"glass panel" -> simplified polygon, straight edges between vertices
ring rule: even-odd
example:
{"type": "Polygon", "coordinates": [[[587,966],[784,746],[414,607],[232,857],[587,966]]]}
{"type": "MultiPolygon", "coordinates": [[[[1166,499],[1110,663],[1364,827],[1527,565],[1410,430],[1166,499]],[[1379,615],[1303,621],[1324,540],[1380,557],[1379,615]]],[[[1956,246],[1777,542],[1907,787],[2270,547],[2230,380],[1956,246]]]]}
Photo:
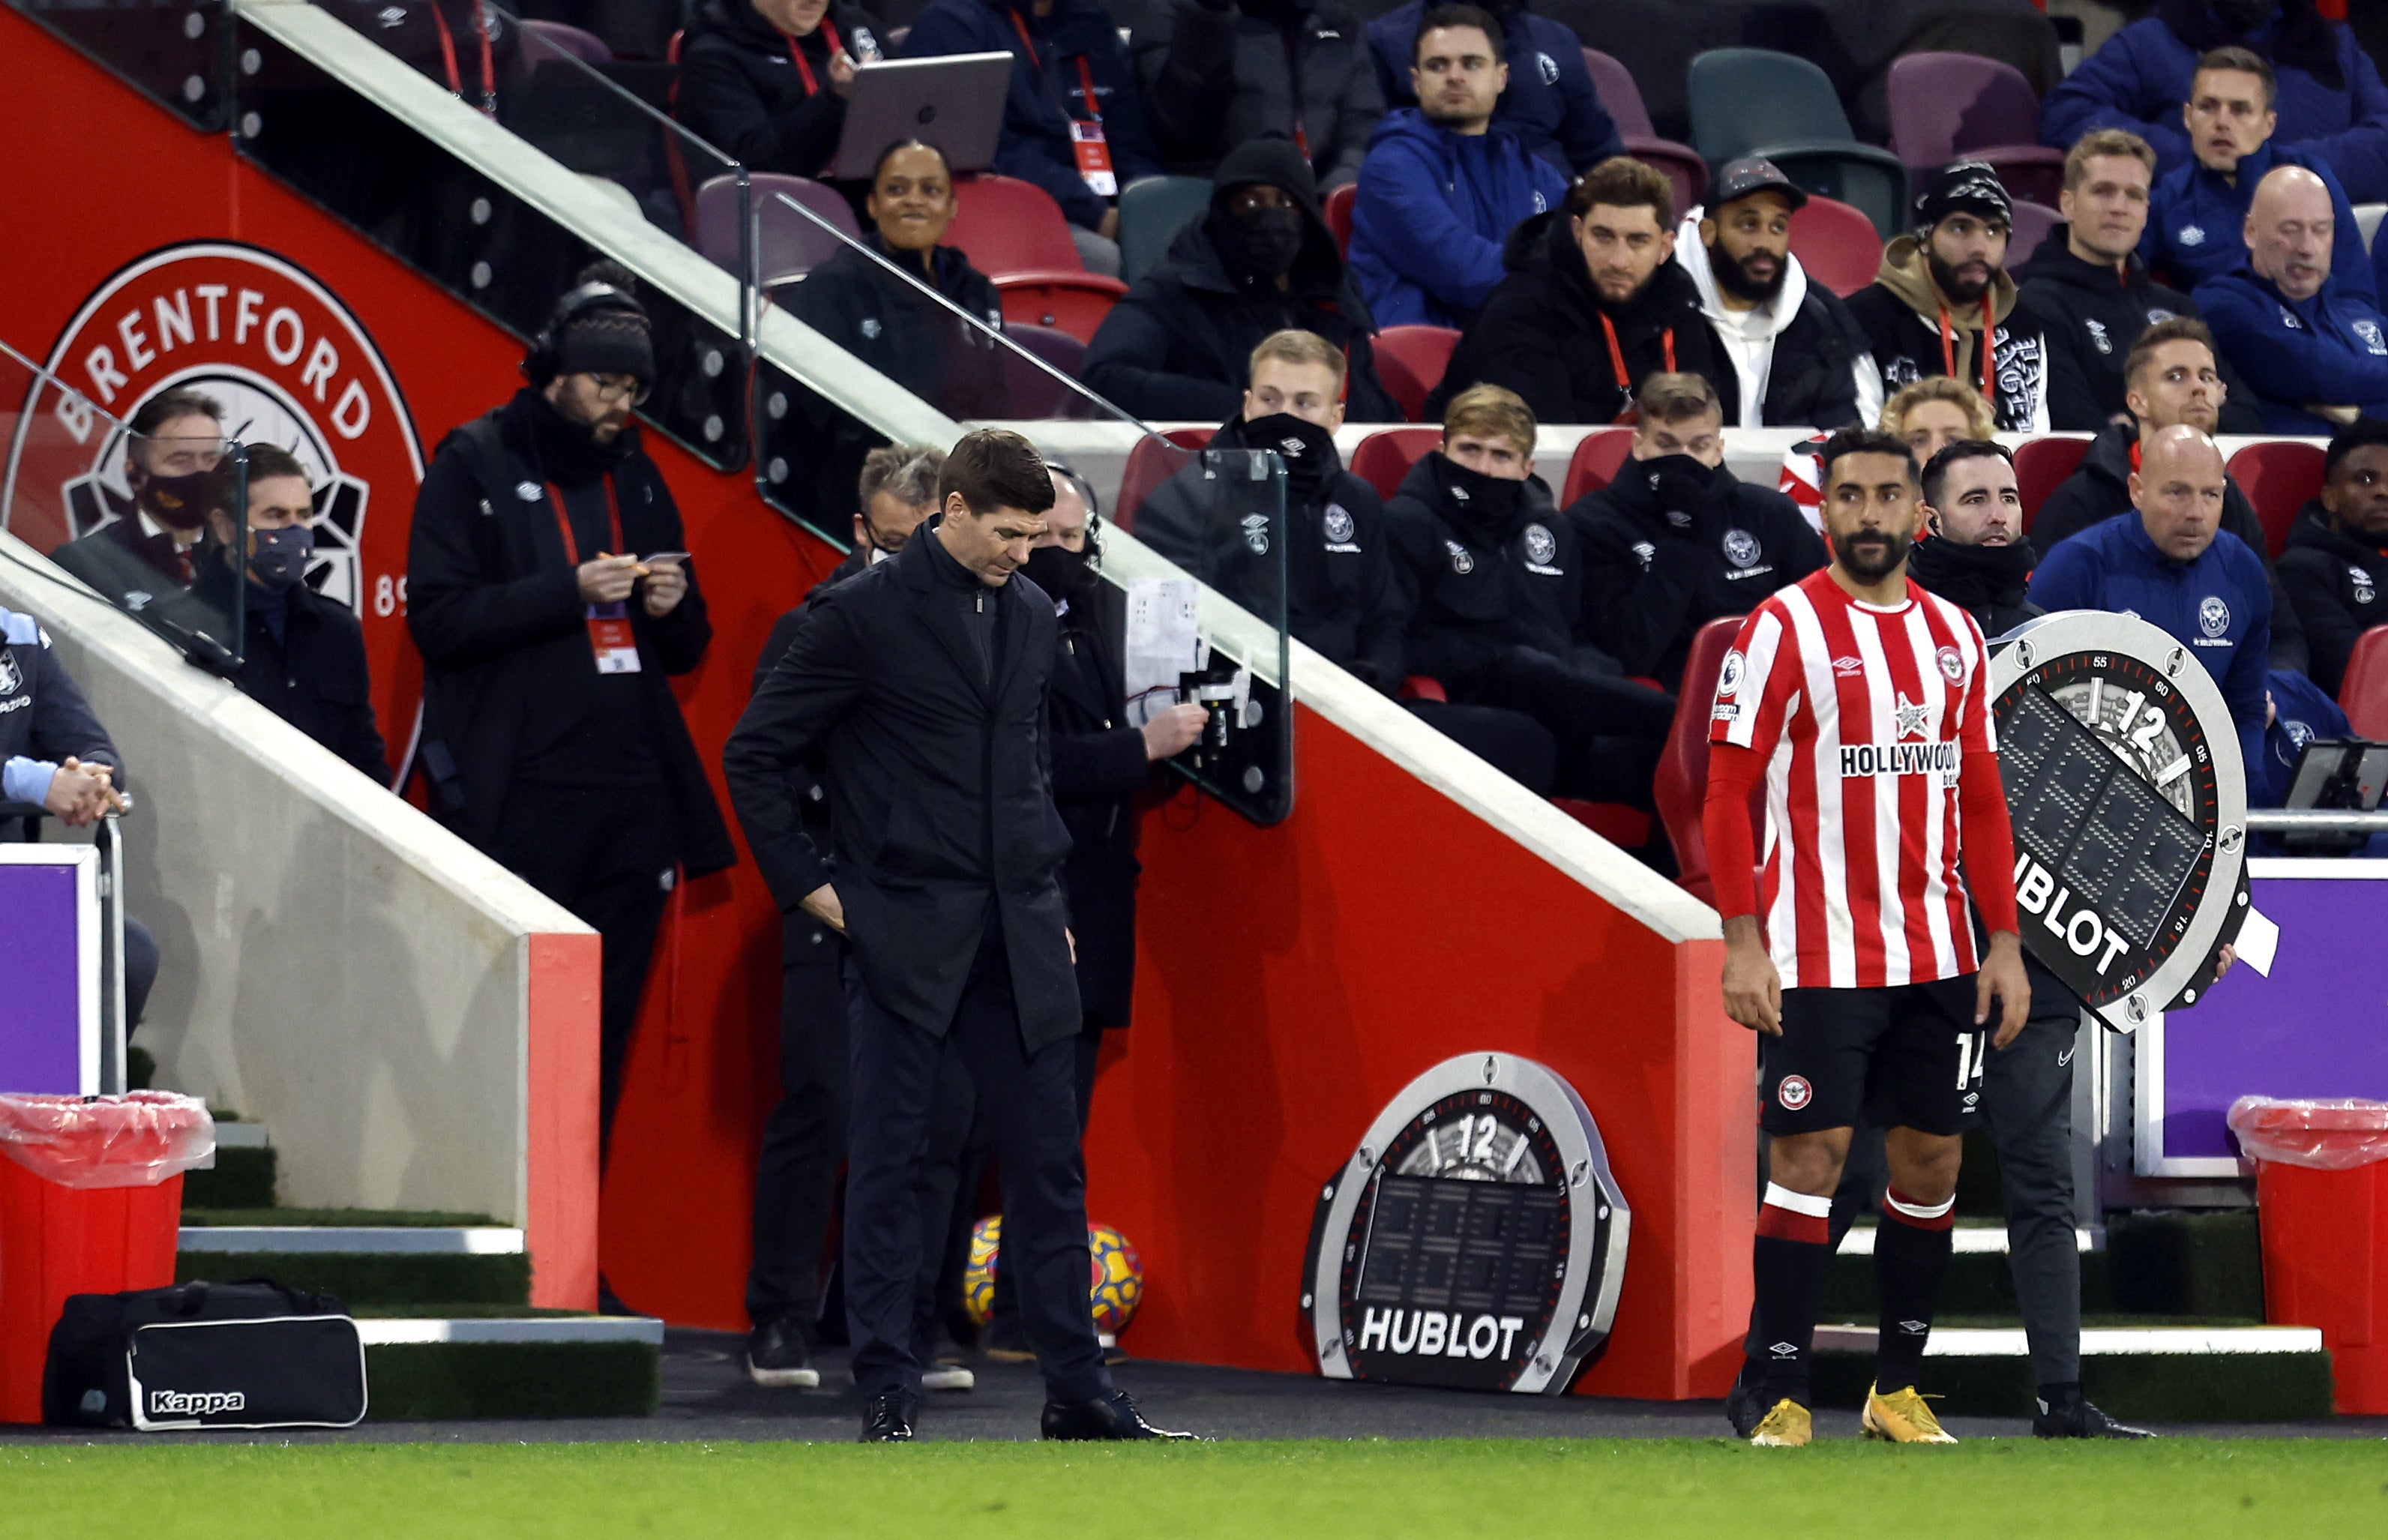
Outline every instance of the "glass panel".
{"type": "Polygon", "coordinates": [[[197,126],[213,131],[226,126],[229,100],[231,28],[228,0],[33,0],[5,1],[118,74],[129,83],[197,126]]]}
{"type": "Polygon", "coordinates": [[[242,553],[249,548],[247,452],[228,433],[222,404],[193,396],[184,410],[142,408],[143,433],[87,400],[6,343],[0,343],[0,424],[10,444],[6,481],[0,488],[0,524],[93,591],[142,621],[200,666],[228,676],[237,673],[244,652],[250,582],[242,580],[242,553]]]}
{"type": "MultiPolygon", "coordinates": [[[[235,144],[240,151],[516,336],[533,337],[582,271],[603,255],[565,225],[512,194],[416,127],[375,105],[255,25],[241,28],[235,144]]],[[[693,247],[703,231],[718,232],[727,272],[744,271],[738,241],[749,223],[745,175],[736,163],[681,129],[656,108],[667,93],[669,65],[587,63],[502,12],[491,10],[494,88],[486,90],[471,35],[457,40],[462,98],[477,107],[493,99],[497,121],[588,184],[597,211],[693,247]]],[[[643,285],[640,296],[653,321],[659,378],[641,414],[695,454],[722,469],[742,467],[747,460],[745,368],[753,310],[743,289],[722,325],[643,285]]],[[[362,33],[447,86],[446,55],[426,27],[427,51],[408,34],[362,33]]],[[[361,19],[372,11],[329,6],[342,19],[361,19]]]]}

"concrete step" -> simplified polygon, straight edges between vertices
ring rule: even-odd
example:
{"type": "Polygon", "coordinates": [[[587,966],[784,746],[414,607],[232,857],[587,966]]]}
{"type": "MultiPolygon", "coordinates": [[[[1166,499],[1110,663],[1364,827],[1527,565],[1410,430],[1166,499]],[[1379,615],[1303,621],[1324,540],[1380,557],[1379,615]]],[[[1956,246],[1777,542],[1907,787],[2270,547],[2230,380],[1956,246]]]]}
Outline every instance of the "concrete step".
{"type": "Polygon", "coordinates": [[[369,1346],[441,1343],[641,1343],[659,1348],[664,1339],[664,1322],[654,1317],[565,1315],[514,1317],[357,1317],[360,1338],[369,1346]]]}
{"type": "Polygon", "coordinates": [[[179,1249],[184,1253],[215,1253],[376,1255],[505,1255],[524,1253],[524,1232],[518,1228],[493,1227],[301,1226],[185,1226],[180,1229],[179,1249]]]}
{"type": "Polygon", "coordinates": [[[656,1405],[664,1322],[654,1318],[563,1315],[473,1315],[356,1317],[366,1356],[370,1418],[376,1421],[647,1416],[656,1405]]]}

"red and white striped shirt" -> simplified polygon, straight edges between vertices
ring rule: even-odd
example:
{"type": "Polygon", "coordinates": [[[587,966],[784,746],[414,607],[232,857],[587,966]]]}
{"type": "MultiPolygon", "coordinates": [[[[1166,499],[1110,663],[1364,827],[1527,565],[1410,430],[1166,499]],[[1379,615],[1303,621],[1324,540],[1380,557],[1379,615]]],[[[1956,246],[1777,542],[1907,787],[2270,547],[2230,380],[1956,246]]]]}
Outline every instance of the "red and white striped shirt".
{"type": "Polygon", "coordinates": [[[1966,612],[1908,581],[1906,602],[1887,608],[1854,600],[1823,569],[1768,598],[1748,617],[1721,671],[1710,741],[1747,747],[1764,759],[1767,815],[1759,909],[1783,986],[1882,987],[1939,980],[1976,971],[1980,961],[1958,865],[1962,842],[1959,786],[1966,754],[1995,752],[1984,637],[1966,612]]]}

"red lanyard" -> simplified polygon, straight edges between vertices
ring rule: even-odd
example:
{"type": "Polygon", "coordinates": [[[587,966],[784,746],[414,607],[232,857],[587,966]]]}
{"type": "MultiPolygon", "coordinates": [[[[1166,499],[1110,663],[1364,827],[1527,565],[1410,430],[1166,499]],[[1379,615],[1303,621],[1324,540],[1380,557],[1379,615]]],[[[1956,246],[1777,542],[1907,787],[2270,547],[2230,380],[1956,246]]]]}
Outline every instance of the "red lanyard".
{"type": "MultiPolygon", "coordinates": [[[[494,74],[493,52],[488,16],[482,0],[472,0],[474,29],[478,37],[480,71],[483,87],[481,111],[494,119],[497,111],[494,74]]],[[[462,77],[451,30],[438,2],[434,0],[430,9],[438,32],[445,71],[451,93],[461,100],[464,96],[462,77]]]]}
{"type": "MultiPolygon", "coordinates": [[[[1099,126],[1102,121],[1099,101],[1086,57],[1081,53],[1074,59],[1081,82],[1087,119],[1099,126]]],[[[1009,14],[1027,53],[1028,58],[1037,69],[1041,77],[1044,73],[1044,67],[1035,41],[1020,12],[1013,8],[1009,14]]]]}
{"type": "Polygon", "coordinates": [[[1289,82],[1291,87],[1292,135],[1299,150],[1305,161],[1311,159],[1304,121],[1303,95],[1297,34],[1291,30],[1283,34],[1289,82]]]}
{"type": "MultiPolygon", "coordinates": [[[[799,70],[808,97],[818,94],[819,86],[817,80],[799,46],[798,40],[791,36],[786,39],[790,57],[799,70]]],[[[824,15],[818,28],[824,34],[829,55],[832,57],[842,50],[842,41],[832,23],[824,15]]]]}
{"type": "MultiPolygon", "coordinates": [[[[570,525],[563,494],[554,483],[549,482],[546,487],[551,507],[555,515],[567,556],[575,567],[582,563],[578,539],[570,525]]],[[[623,554],[625,544],[613,474],[608,472],[603,480],[608,508],[613,550],[600,554],[623,554]]]]}
{"type": "MultiPolygon", "coordinates": [[[[1982,327],[1979,347],[1980,373],[1980,389],[1984,399],[1995,408],[1997,401],[1992,365],[1994,316],[1991,298],[1986,293],[1982,302],[1982,327]]],[[[1939,309],[1938,319],[1944,355],[1944,373],[1954,378],[1957,375],[1954,336],[1948,309],[1944,306],[1939,309]]]]}
{"type": "MultiPolygon", "coordinates": [[[[1603,312],[1600,317],[1612,366],[1613,376],[1620,389],[1626,393],[1630,404],[1620,416],[1620,422],[1632,409],[1630,403],[1633,388],[1613,321],[1603,312]]],[[[1676,366],[1672,327],[1663,329],[1661,339],[1665,371],[1674,373],[1676,366]]]]}

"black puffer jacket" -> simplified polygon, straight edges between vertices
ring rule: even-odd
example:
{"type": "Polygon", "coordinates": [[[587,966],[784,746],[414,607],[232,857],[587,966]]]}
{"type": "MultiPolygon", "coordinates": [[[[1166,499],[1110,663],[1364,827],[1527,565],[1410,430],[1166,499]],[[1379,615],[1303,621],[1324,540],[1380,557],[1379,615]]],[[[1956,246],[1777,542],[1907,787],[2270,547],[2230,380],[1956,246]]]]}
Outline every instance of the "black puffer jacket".
{"type": "MultiPolygon", "coordinates": [[[[2364,630],[2388,622],[2388,554],[2335,528],[2318,500],[2299,510],[2275,570],[2308,640],[2311,680],[2334,697],[2338,693],[2356,642],[2364,630]]],[[[2281,620],[2277,604],[2273,623],[2276,635],[2281,620]]]]}
{"type": "Polygon", "coordinates": [[[1455,699],[1474,694],[1505,657],[1519,648],[1566,659],[1578,641],[1583,589],[1581,552],[1574,526],[1554,507],[1548,489],[1537,477],[1523,483],[1505,513],[1486,513],[1483,478],[1431,451],[1413,466],[1387,508],[1400,578],[1410,604],[1409,668],[1441,681],[1455,699]]]}
{"type": "Polygon", "coordinates": [[[1217,422],[1238,413],[1247,380],[1251,351],[1268,335],[1289,327],[1312,331],[1344,350],[1348,363],[1346,414],[1353,422],[1401,422],[1404,416],[1378,377],[1371,340],[1375,325],[1326,225],[1307,163],[1290,140],[1269,137],[1247,142],[1224,159],[1213,181],[1221,195],[1238,186],[1264,184],[1286,189],[1302,211],[1309,234],[1292,269],[1289,290],[1240,286],[1230,274],[1212,235],[1223,215],[1216,194],[1211,214],[1180,231],[1162,266],[1137,282],[1105,318],[1089,346],[1082,376],[1088,388],[1140,419],[1217,422]]]}
{"type": "Polygon", "coordinates": [[[1734,388],[1729,375],[1718,368],[1695,280],[1671,258],[1624,304],[1613,307],[1598,297],[1563,209],[1529,219],[1513,230],[1504,255],[1507,274],[1492,292],[1456,347],[1444,378],[1427,401],[1428,420],[1439,420],[1451,399],[1473,385],[1489,382],[1518,393],[1543,424],[1608,424],[1631,405],[1632,384],[1668,368],[1707,376],[1721,397],[1734,388]],[[1613,325],[1630,379],[1615,377],[1602,316],[1613,325]]]}
{"type": "MultiPolygon", "coordinates": [[[[907,389],[956,418],[984,418],[1011,415],[999,343],[859,250],[843,248],[796,286],[787,303],[794,315],[907,389]]],[[[925,268],[915,253],[889,251],[874,230],[864,237],[864,246],[934,287],[935,292],[1000,331],[1002,321],[1000,299],[991,282],[957,248],[938,246],[925,268]]]]}
{"type": "MultiPolygon", "coordinates": [[[[2124,363],[2134,342],[2146,327],[2171,317],[2200,315],[2191,297],[2154,281],[2140,256],[2132,253],[2120,274],[2111,265],[2086,261],[2070,250],[2068,226],[2061,223],[2051,230],[2035,257],[2019,271],[2019,307],[2038,318],[2048,348],[2048,404],[2051,429],[2095,431],[2125,411],[2124,363]]],[[[2218,356],[2216,363],[2228,389],[2218,431],[2255,435],[2265,430],[2256,397],[2239,381],[2229,361],[2218,356]]]]}
{"type": "Polygon", "coordinates": [[[819,178],[835,155],[845,121],[846,99],[831,88],[832,39],[857,62],[874,59],[883,52],[879,23],[869,12],[840,0],[833,1],[812,33],[793,40],[764,19],[749,0],[703,0],[686,30],[675,108],[677,117],[691,132],[756,172],[819,178]]]}
{"type": "Polygon", "coordinates": [[[1968,611],[1987,638],[1995,638],[2045,612],[2026,598],[2029,577],[2039,559],[2033,544],[2026,540],[2002,547],[1961,544],[1946,539],[1928,538],[1912,545],[1908,573],[1923,589],[1968,611]]]}

